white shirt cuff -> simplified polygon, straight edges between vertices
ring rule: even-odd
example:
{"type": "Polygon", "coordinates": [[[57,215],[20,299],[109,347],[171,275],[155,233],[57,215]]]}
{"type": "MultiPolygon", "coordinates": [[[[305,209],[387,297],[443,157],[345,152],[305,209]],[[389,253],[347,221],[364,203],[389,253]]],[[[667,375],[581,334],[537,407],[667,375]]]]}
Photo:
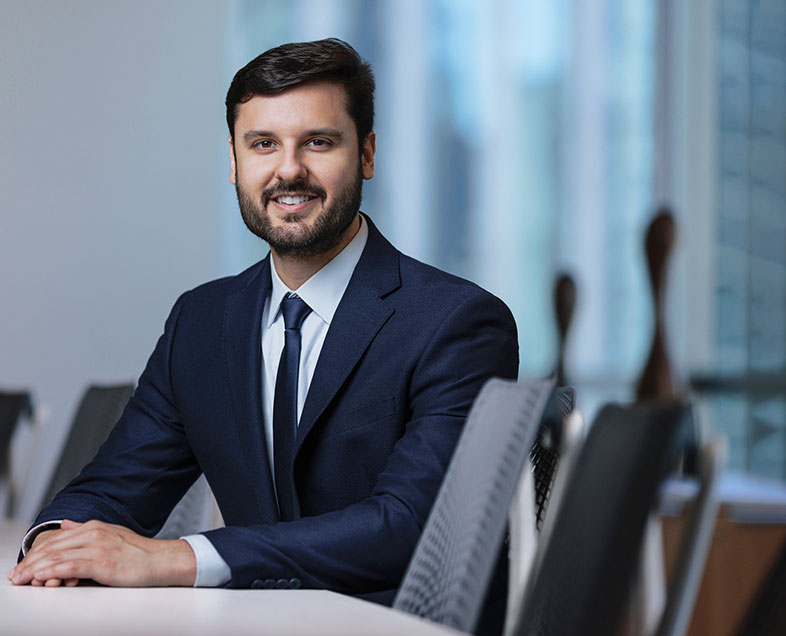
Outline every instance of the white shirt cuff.
{"type": "Polygon", "coordinates": [[[30,529],[23,538],[22,547],[22,555],[25,556],[31,547],[35,538],[42,532],[47,530],[60,529],[62,520],[52,520],[37,525],[30,529]]]}
{"type": "Polygon", "coordinates": [[[195,555],[197,566],[197,572],[194,587],[220,587],[231,580],[231,571],[228,565],[210,541],[204,535],[195,534],[181,537],[189,544],[195,555]]]}

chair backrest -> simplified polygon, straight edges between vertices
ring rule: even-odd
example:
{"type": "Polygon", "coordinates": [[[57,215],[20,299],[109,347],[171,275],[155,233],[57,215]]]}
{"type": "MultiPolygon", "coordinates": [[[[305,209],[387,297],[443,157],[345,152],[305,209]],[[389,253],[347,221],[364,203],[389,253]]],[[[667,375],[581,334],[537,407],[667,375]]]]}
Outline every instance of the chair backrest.
{"type": "Polygon", "coordinates": [[[570,462],[563,464],[562,455],[581,434],[575,434],[570,427],[571,415],[575,415],[575,390],[571,387],[561,387],[555,390],[547,406],[529,456],[530,468],[522,471],[509,511],[509,568],[508,591],[504,633],[510,633],[519,614],[524,591],[532,569],[547,507],[558,503],[559,493],[554,494],[556,477],[562,471],[569,468],[570,462]]]}
{"type": "Polygon", "coordinates": [[[685,430],[691,426],[691,410],[682,403],[625,407],[610,405],[603,409],[590,429],[571,472],[537,570],[531,580],[514,634],[557,635],[579,633],[591,636],[617,633],[627,603],[629,591],[637,569],[642,540],[649,512],[655,505],[658,487],[674,462],[685,430]]]}
{"type": "Polygon", "coordinates": [[[698,449],[698,467],[699,490],[688,521],[669,585],[667,601],[657,631],[657,636],[680,636],[687,632],[710,548],[719,506],[718,487],[719,479],[728,458],[727,438],[718,436],[709,440],[698,449]]]}
{"type": "Polygon", "coordinates": [[[515,382],[493,378],[486,383],[474,402],[430,514],[394,603],[393,607],[467,632],[472,631],[479,617],[485,595],[504,536],[509,507],[519,476],[526,461],[553,388],[553,380],[515,382]]]}
{"type": "Polygon", "coordinates": [[[61,455],[51,479],[43,501],[44,505],[49,503],[60,490],[71,481],[94,456],[116,423],[133,392],[133,384],[123,384],[114,386],[91,386],[87,389],[79,406],[61,455]]]}
{"type": "Polygon", "coordinates": [[[31,397],[29,392],[24,391],[8,392],[0,391],[0,478],[5,477],[9,469],[9,449],[15,428],[22,415],[31,411],[31,397]]]}
{"type": "Polygon", "coordinates": [[[554,480],[560,459],[560,446],[564,423],[575,407],[575,401],[576,393],[574,387],[559,387],[554,392],[547,406],[540,426],[537,432],[536,439],[529,456],[534,477],[536,526],[537,530],[541,530],[544,516],[552,490],[554,480]]]}

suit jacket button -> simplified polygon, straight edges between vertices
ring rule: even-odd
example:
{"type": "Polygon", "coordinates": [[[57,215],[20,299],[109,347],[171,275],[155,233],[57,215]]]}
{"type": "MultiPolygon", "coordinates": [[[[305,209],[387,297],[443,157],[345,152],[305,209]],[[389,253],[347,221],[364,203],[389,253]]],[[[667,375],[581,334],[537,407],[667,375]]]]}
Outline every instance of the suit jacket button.
{"type": "Polygon", "coordinates": [[[277,580],[275,585],[276,589],[286,589],[288,586],[288,582],[286,579],[282,578],[277,580]]]}
{"type": "Polygon", "coordinates": [[[274,589],[276,581],[271,578],[269,578],[264,580],[263,585],[264,589],[274,589]]]}
{"type": "Polygon", "coordinates": [[[293,578],[289,580],[289,588],[292,589],[299,589],[301,586],[301,580],[298,578],[293,578]]]}
{"type": "Polygon", "coordinates": [[[252,582],[251,587],[253,589],[261,589],[263,586],[263,582],[261,579],[257,579],[252,582]]]}

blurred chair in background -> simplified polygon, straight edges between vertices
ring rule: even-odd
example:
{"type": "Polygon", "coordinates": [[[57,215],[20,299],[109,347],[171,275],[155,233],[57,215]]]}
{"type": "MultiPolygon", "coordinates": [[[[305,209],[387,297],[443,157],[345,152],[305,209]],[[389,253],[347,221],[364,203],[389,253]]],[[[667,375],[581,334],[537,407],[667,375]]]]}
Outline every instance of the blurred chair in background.
{"type": "MultiPolygon", "coordinates": [[[[550,535],[542,539],[514,633],[520,635],[558,636],[563,634],[610,635],[618,633],[624,621],[638,567],[648,516],[656,506],[659,486],[674,467],[686,443],[694,442],[691,410],[685,405],[674,403],[624,407],[610,404],[603,409],[592,426],[571,471],[559,507],[549,506],[544,524],[550,535]]],[[[702,452],[702,483],[693,518],[670,589],[670,595],[657,632],[661,636],[684,633],[689,617],[707,550],[716,510],[715,484],[723,459],[722,444],[711,443],[702,452]]]]}
{"type": "Polygon", "coordinates": [[[509,507],[554,387],[553,380],[536,380],[517,382],[493,379],[486,383],[473,404],[434,504],[395,600],[393,607],[466,632],[473,632],[480,617],[503,542],[509,507]]]}
{"type": "MultiPolygon", "coordinates": [[[[131,383],[112,386],[90,386],[86,391],[79,406],[59,460],[43,499],[42,506],[47,504],[61,489],[71,481],[94,456],[120,417],[135,388],[131,383]]],[[[200,477],[191,487],[172,511],[163,527],[156,536],[163,539],[174,538],[217,527],[222,521],[210,489],[204,477],[200,477]]]]}
{"type": "Polygon", "coordinates": [[[558,345],[557,362],[554,373],[556,377],[557,386],[564,386],[568,384],[565,373],[565,357],[567,337],[575,308],[577,294],[575,282],[568,273],[560,273],[557,278],[554,290],[554,305],[558,334],[558,345]]]}
{"type": "Polygon", "coordinates": [[[668,400],[677,398],[678,392],[666,346],[665,327],[666,272],[669,256],[675,240],[676,228],[672,213],[666,208],[661,208],[650,223],[646,236],[645,245],[647,264],[653,298],[654,325],[653,338],[649,356],[638,383],[637,390],[637,401],[657,400],[668,400]]]}
{"type": "Polygon", "coordinates": [[[72,423],[65,443],[57,464],[44,495],[41,507],[49,503],[58,492],[81,471],[84,466],[91,460],[118,420],[134,389],[133,384],[122,384],[111,386],[90,386],[84,394],[72,423]]]}
{"type": "Polygon", "coordinates": [[[574,387],[559,387],[554,391],[543,415],[542,422],[537,432],[535,442],[529,454],[535,497],[536,530],[541,531],[544,516],[548,505],[561,456],[561,446],[564,424],[575,408],[576,394],[574,387]]]}
{"type": "Polygon", "coordinates": [[[0,518],[11,514],[13,510],[15,497],[14,486],[11,476],[11,458],[10,454],[12,437],[20,420],[25,416],[29,417],[32,413],[32,402],[30,393],[26,391],[20,391],[10,392],[0,391],[0,518]]]}
{"type": "Polygon", "coordinates": [[[525,588],[531,573],[538,545],[549,533],[542,528],[548,507],[559,506],[565,475],[570,471],[577,448],[583,439],[584,428],[582,416],[575,409],[575,391],[572,387],[556,388],[547,406],[533,446],[529,456],[530,462],[529,470],[522,471],[509,511],[509,571],[508,594],[505,624],[505,633],[510,633],[519,614],[525,588]]]}

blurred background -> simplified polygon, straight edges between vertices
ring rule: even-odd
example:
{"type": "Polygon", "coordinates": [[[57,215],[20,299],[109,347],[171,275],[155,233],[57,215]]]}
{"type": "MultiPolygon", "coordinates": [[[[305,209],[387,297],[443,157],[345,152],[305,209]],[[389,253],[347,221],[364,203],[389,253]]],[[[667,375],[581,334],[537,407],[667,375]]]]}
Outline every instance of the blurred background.
{"type": "Polygon", "coordinates": [[[207,280],[238,272],[266,255],[266,245],[248,233],[240,218],[229,173],[224,97],[234,72],[261,51],[284,42],[337,36],[351,43],[374,67],[377,80],[377,175],[365,186],[363,208],[399,250],[476,282],[507,301],[519,325],[522,377],[552,373],[559,346],[553,296],[557,275],[568,273],[576,285],[576,304],[565,345],[564,369],[588,418],[603,401],[632,399],[653,341],[654,311],[644,249],[647,226],[660,206],[669,206],[676,224],[676,241],[667,264],[664,320],[669,358],[679,389],[697,398],[704,427],[726,431],[731,441],[731,467],[784,480],[786,474],[786,6],[781,0],[257,0],[25,0],[0,0],[0,390],[30,389],[36,405],[46,406],[45,434],[19,455],[29,459],[19,517],[32,516],[45,483],[86,385],[136,380],[179,293],[207,280]]]}

